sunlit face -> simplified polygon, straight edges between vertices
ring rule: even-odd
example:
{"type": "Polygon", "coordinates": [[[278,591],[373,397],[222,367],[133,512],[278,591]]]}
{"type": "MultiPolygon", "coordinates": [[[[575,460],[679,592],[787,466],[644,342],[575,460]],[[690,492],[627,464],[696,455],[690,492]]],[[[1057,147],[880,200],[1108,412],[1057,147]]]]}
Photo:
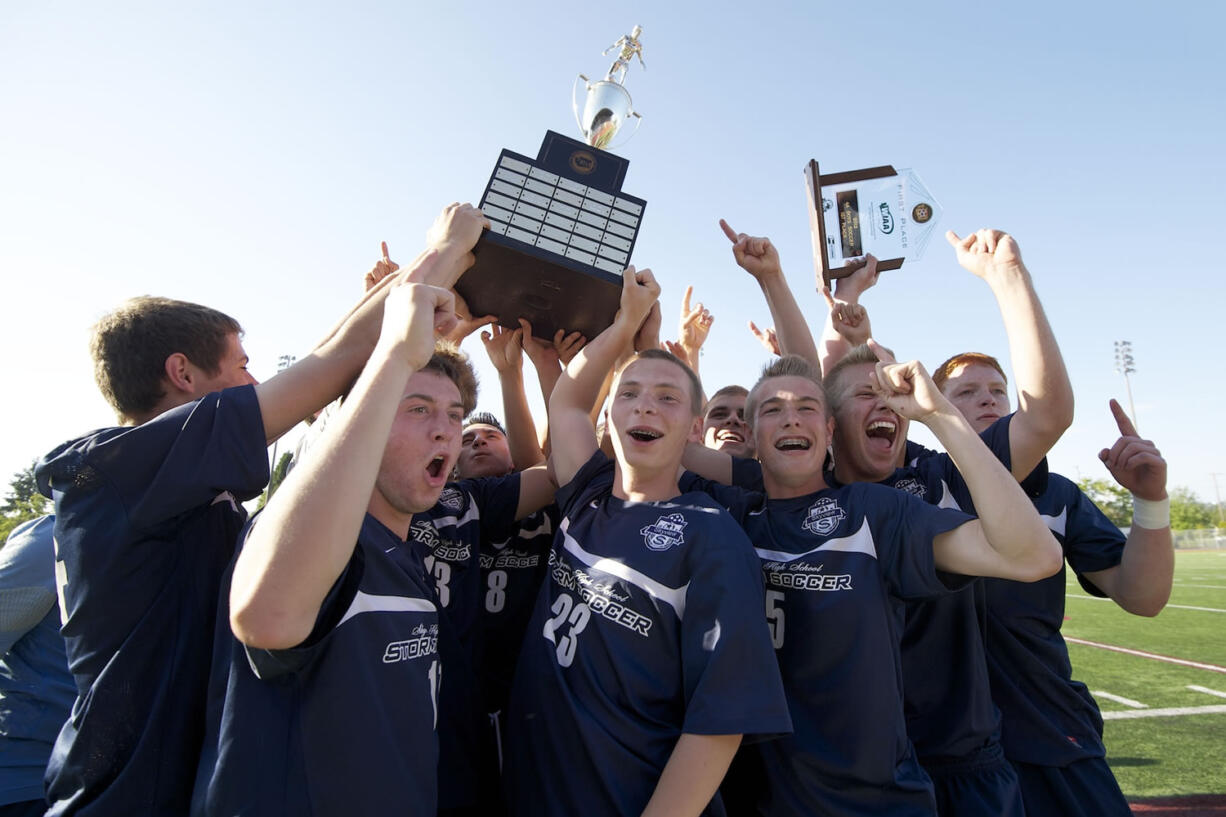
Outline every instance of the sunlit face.
{"type": "Polygon", "coordinates": [[[625,468],[654,472],[664,469],[677,469],[688,437],[697,432],[698,418],[693,415],[689,378],[677,364],[667,360],[640,357],[623,369],[614,384],[608,415],[609,425],[613,432],[612,443],[619,463],[625,468]]]}
{"type": "Polygon", "coordinates": [[[850,366],[839,374],[839,396],[834,410],[835,424],[833,450],[837,473],[841,482],[876,482],[888,477],[903,463],[908,421],[891,411],[873,389],[870,376],[876,367],[871,362],[850,366]]]}
{"type": "Polygon", "coordinates": [[[462,435],[461,446],[457,467],[457,473],[460,478],[474,478],[505,475],[513,471],[513,463],[505,434],[496,427],[485,424],[472,424],[465,428],[462,435]]]}
{"type": "Polygon", "coordinates": [[[811,493],[825,487],[822,471],[834,420],[827,415],[824,394],[818,385],[807,378],[795,376],[769,378],[755,387],[756,401],[753,420],[753,434],[767,492],[773,498],[784,498],[811,493]]]}
{"type": "Polygon", "coordinates": [[[1002,375],[992,366],[981,363],[970,363],[960,367],[943,383],[942,392],[963,415],[977,433],[982,432],[996,421],[1010,412],[1010,406],[1007,385],[1002,375]]]}
{"type": "Polygon", "coordinates": [[[706,447],[725,452],[733,456],[752,458],[755,454],[754,440],[745,421],[744,411],[747,395],[727,393],[714,398],[708,402],[704,416],[702,428],[702,442],[706,447]]]}
{"type": "Polygon", "coordinates": [[[226,338],[225,348],[216,373],[200,372],[197,376],[194,391],[197,398],[225,388],[247,385],[255,385],[259,382],[249,373],[247,368],[249,360],[237,333],[229,333],[226,338]]]}
{"type": "Polygon", "coordinates": [[[448,377],[433,371],[424,370],[412,374],[398,408],[376,480],[376,495],[372,500],[372,512],[384,507],[402,515],[428,510],[435,504],[458,457],[464,411],[458,388],[448,377]]]}

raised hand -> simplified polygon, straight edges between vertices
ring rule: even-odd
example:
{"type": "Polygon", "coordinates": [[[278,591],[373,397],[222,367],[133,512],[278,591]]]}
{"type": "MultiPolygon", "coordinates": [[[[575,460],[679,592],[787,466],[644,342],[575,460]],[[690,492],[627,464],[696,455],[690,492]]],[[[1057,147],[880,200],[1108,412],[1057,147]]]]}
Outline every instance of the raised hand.
{"type": "Polygon", "coordinates": [[[979,277],[987,279],[995,273],[1020,266],[1022,262],[1020,250],[1015,240],[1009,234],[993,229],[981,229],[976,232],[961,238],[951,230],[946,232],[946,239],[955,250],[958,263],[964,268],[979,277]]]}
{"type": "Polygon", "coordinates": [[[621,293],[619,315],[637,330],[641,327],[659,298],[660,287],[649,268],[637,272],[634,266],[630,266],[623,273],[623,288],[621,293]]]}
{"type": "Polygon", "coordinates": [[[867,343],[879,360],[871,376],[873,388],[891,410],[907,419],[922,422],[949,403],[947,399],[943,397],[922,365],[917,361],[898,363],[888,351],[870,338],[867,343]]]}
{"type": "Polygon", "coordinates": [[[871,336],[871,328],[866,309],[857,303],[847,303],[835,299],[828,286],[823,286],[821,292],[826,301],[831,313],[831,323],[835,330],[853,347],[866,343],[871,336]]]}
{"type": "Polygon", "coordinates": [[[679,343],[687,352],[686,359],[691,359],[697,356],[699,351],[707,338],[713,322],[713,317],[700,301],[692,310],[690,304],[693,288],[688,285],[683,295],[678,335],[679,343]]]}
{"type": "Polygon", "coordinates": [[[458,346],[462,341],[482,326],[493,324],[499,319],[494,315],[488,315],[480,317],[474,317],[463,297],[453,291],[455,305],[456,323],[445,339],[451,343],[458,346]]]}
{"type": "Polygon", "coordinates": [[[1166,498],[1167,463],[1151,441],[1141,439],[1130,419],[1116,400],[1112,399],[1109,405],[1116,420],[1121,436],[1110,449],[1100,450],[1099,457],[1119,484],[1141,499],[1158,501],[1166,498]]]}
{"type": "Polygon", "coordinates": [[[587,343],[587,338],[578,332],[565,333],[565,330],[558,329],[553,339],[552,347],[560,363],[565,367],[587,343]]]}
{"type": "Polygon", "coordinates": [[[661,313],[658,301],[652,303],[647,315],[634,337],[633,348],[637,351],[653,348],[661,348],[660,335],[660,330],[662,322],[661,313]]]}
{"type": "Polygon", "coordinates": [[[856,270],[849,275],[835,279],[834,286],[834,297],[843,303],[856,304],[863,292],[872,287],[878,282],[879,275],[878,268],[878,259],[871,254],[867,254],[861,259],[849,259],[844,266],[856,266],[856,270]]]}
{"type": "Polygon", "coordinates": [[[385,240],[381,245],[381,258],[364,277],[364,291],[368,292],[372,289],[382,280],[399,269],[399,265],[391,260],[388,254],[388,247],[385,240]]]}
{"type": "Polygon", "coordinates": [[[751,332],[769,353],[780,357],[782,354],[776,332],[773,327],[768,327],[764,330],[760,330],[753,321],[749,321],[748,326],[751,332]]]}
{"type": "Polygon", "coordinates": [[[434,352],[436,335],[444,335],[453,328],[456,320],[453,296],[448,290],[424,284],[397,282],[391,285],[384,304],[383,321],[378,345],[387,348],[390,353],[405,356],[415,371],[428,362],[434,352]]]}
{"type": "Polygon", "coordinates": [[[755,237],[737,232],[722,218],[719,223],[726,236],[733,244],[734,258],[738,264],[760,282],[764,276],[782,274],[778,252],[769,239],[764,237],[755,237]]]}
{"type": "Polygon", "coordinates": [[[521,344],[523,333],[523,328],[514,330],[495,324],[490,329],[481,333],[480,337],[491,363],[499,373],[522,371],[523,348],[521,344]]]}
{"type": "Polygon", "coordinates": [[[427,244],[443,251],[453,247],[461,252],[468,252],[474,247],[483,230],[489,228],[490,224],[479,209],[469,204],[452,203],[443,209],[427,233],[427,244]]]}

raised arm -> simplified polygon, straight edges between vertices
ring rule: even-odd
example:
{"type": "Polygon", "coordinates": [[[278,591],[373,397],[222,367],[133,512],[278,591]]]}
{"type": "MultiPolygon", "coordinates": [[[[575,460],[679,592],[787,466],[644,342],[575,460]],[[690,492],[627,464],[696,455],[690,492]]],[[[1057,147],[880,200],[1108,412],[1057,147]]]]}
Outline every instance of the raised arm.
{"type": "Polygon", "coordinates": [[[951,231],[945,235],[956,252],[959,264],[986,282],[991,289],[1001,312],[1007,336],[1018,399],[1018,410],[1010,425],[1011,466],[1016,479],[1024,479],[1045,456],[1072,422],[1074,403],[1072,387],[1058,346],[1016,242],[1011,236],[998,230],[983,229],[962,239],[951,231]]]}
{"type": "Polygon", "coordinates": [[[504,418],[509,449],[514,467],[518,471],[543,463],[545,458],[537,439],[536,427],[531,414],[524,386],[521,339],[523,335],[523,329],[512,330],[496,325],[480,335],[491,363],[498,373],[501,388],[504,418]]]}
{"type": "MultiPolygon", "coordinates": [[[[251,647],[283,650],[300,644],[310,634],[323,601],[350,558],[374,489],[389,433],[410,376],[431,358],[436,330],[445,333],[455,320],[451,293],[435,287],[402,283],[390,288],[384,310],[382,333],[365,369],[308,457],[289,475],[264,510],[236,561],[230,595],[230,626],[238,639],[251,647]]],[[[434,410],[458,412],[458,408],[433,406],[434,410]]]]}
{"type": "Polygon", "coordinates": [[[870,254],[865,256],[862,263],[857,260],[849,260],[849,265],[859,264],[858,268],[850,275],[836,279],[833,294],[828,286],[822,286],[821,290],[829,309],[823,327],[820,343],[822,372],[828,371],[854,347],[866,341],[866,337],[853,344],[846,331],[849,327],[854,329],[860,324],[855,318],[861,308],[859,302],[863,292],[875,285],[878,279],[877,259],[870,254]]]}
{"type": "Polygon", "coordinates": [[[975,576],[991,576],[1032,582],[1058,572],[1063,562],[1062,550],[1015,479],[994,456],[956,408],[942,395],[919,362],[897,363],[879,344],[869,341],[879,360],[874,375],[874,387],[890,408],[901,415],[926,425],[938,438],[969,488],[979,518],[934,538],[934,559],[940,569],[975,576]]]}
{"type": "Polygon", "coordinates": [[[810,330],[783,273],[778,253],[768,238],[750,236],[735,231],[721,218],[720,226],[733,245],[733,253],[737,263],[757,281],[767,302],[782,353],[802,356],[816,367],[820,365],[817,348],[810,330]]]}
{"type": "Polygon", "coordinates": [[[1118,483],[1133,493],[1134,515],[1120,564],[1105,570],[1086,573],[1086,577],[1125,610],[1136,615],[1156,616],[1169,600],[1173,580],[1174,560],[1169,511],[1169,499],[1166,489],[1167,465],[1153,442],[1140,439],[1131,421],[1118,403],[1111,399],[1110,406],[1122,435],[1110,449],[1103,449],[1099,456],[1118,483]]]}
{"type": "Polygon", "coordinates": [[[650,270],[637,271],[632,266],[624,272],[620,308],[613,323],[579,352],[560,377],[550,397],[549,411],[552,445],[550,457],[557,485],[564,485],[570,482],[578,470],[596,451],[595,426],[591,417],[591,408],[605,379],[626,347],[631,344],[659,296],[660,289],[650,270]]]}

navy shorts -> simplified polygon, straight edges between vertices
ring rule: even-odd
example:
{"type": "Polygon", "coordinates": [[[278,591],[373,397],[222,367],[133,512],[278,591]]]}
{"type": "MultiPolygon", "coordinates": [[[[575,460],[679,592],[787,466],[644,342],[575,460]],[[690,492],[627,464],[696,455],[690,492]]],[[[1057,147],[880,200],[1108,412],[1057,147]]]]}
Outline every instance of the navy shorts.
{"type": "Polygon", "coordinates": [[[1048,767],[1019,762],[1013,763],[1018,775],[1026,808],[1031,815],[1059,814],[1068,817],[1130,817],[1132,811],[1104,758],[1087,758],[1062,767],[1048,767]]]}
{"type": "MultiPolygon", "coordinates": [[[[1005,757],[998,743],[963,758],[953,759],[921,759],[921,763],[932,779],[937,803],[937,812],[940,817],[1026,817],[1018,775],[1005,757]]],[[[1046,812],[1032,812],[1037,815],[1046,812]]]]}

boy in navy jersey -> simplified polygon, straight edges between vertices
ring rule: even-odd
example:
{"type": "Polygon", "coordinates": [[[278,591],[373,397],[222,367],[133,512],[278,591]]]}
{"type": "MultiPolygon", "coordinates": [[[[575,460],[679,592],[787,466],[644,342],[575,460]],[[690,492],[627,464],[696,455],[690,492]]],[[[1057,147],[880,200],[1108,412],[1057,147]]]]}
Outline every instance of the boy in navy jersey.
{"type": "Polygon", "coordinates": [[[425,285],[394,285],[385,305],[382,336],[361,376],[303,463],[294,470],[252,525],[233,567],[221,621],[234,635],[221,634],[210,691],[209,733],[193,800],[193,813],[202,815],[407,814],[431,817],[436,811],[437,747],[435,730],[440,673],[437,599],[418,555],[406,541],[413,515],[435,504],[458,454],[461,419],[475,401],[475,382],[464,358],[433,343],[456,322],[451,293],[425,285]]]}
{"type": "Polygon", "coordinates": [[[762,589],[752,548],[733,521],[704,496],[680,493],[676,478],[686,438],[697,433],[701,387],[693,373],[667,352],[651,349],[634,358],[615,376],[607,422],[616,458],[612,462],[599,452],[589,410],[604,377],[655,307],[659,289],[650,272],[628,269],[624,277],[621,308],[614,323],[573,359],[550,398],[552,465],[562,486],[557,499],[563,518],[550,555],[550,569],[529,625],[511,695],[505,782],[512,815],[669,815],[724,814],[715,790],[744,734],[772,734],[789,731],[790,725],[764,621],[753,612],[762,608],[762,589]]]}
{"type": "MultiPolygon", "coordinates": [[[[937,569],[971,575],[1002,575],[1030,581],[1055,571],[1056,544],[1016,483],[935,388],[918,363],[877,365],[874,385],[893,410],[927,424],[954,453],[975,493],[992,510],[977,521],[957,511],[935,508],[899,491],[866,483],[829,488],[821,468],[835,420],[827,414],[824,392],[812,368],[799,358],[788,357],[767,368],[746,404],[761,462],[765,494],[721,487],[690,477],[691,484],[712,491],[743,522],[756,548],[767,580],[766,608],[796,730],[794,735],[760,748],[767,784],[758,809],[767,815],[930,815],[936,812],[931,783],[917,762],[905,730],[899,650],[904,600],[938,597],[965,580],[938,576],[937,569]]],[[[731,462],[716,463],[715,456],[705,456],[708,469],[732,477],[731,462]]]]}
{"type": "MultiPolygon", "coordinates": [[[[1026,808],[1029,814],[1093,815],[1126,815],[1132,813],[1105,761],[1101,716],[1085,684],[1072,680],[1067,648],[1060,633],[1065,607],[1065,574],[1063,569],[1054,576],[1031,585],[995,579],[984,583],[987,606],[987,663],[994,701],[1002,712],[1002,746],[1018,773],[1026,808]]],[[[1051,473],[1046,488],[1033,502],[1063,546],[1065,556],[1088,593],[1112,598],[1124,610],[1139,615],[1154,616],[1163,608],[1171,590],[1174,560],[1170,534],[1165,462],[1151,442],[1139,439],[1131,422],[1115,400],[1110,403],[1122,436],[1111,449],[1099,453],[1115,479],[1132,492],[1138,509],[1127,539],[1069,479],[1051,473]]],[[[966,352],[943,363],[933,379],[976,430],[984,430],[1010,411],[1006,376],[993,356],[966,352]]]]}
{"type": "MultiPolygon", "coordinates": [[[[72,714],[62,730],[48,768],[50,814],[133,815],[187,813],[204,730],[204,708],[220,581],[245,516],[238,502],[255,497],[268,480],[267,444],[337,396],[358,374],[378,339],[385,286],[373,289],[318,347],[294,366],[261,385],[249,376],[235,320],[206,307],[158,298],[136,298],[98,322],[91,343],[97,382],[124,425],[98,431],[53,450],[38,467],[40,491],[56,500],[55,538],[65,645],[79,695],[72,714]]],[[[459,205],[447,208],[430,233],[435,259],[396,276],[449,286],[472,261],[470,250],[485,223],[478,209],[459,205]]]]}

